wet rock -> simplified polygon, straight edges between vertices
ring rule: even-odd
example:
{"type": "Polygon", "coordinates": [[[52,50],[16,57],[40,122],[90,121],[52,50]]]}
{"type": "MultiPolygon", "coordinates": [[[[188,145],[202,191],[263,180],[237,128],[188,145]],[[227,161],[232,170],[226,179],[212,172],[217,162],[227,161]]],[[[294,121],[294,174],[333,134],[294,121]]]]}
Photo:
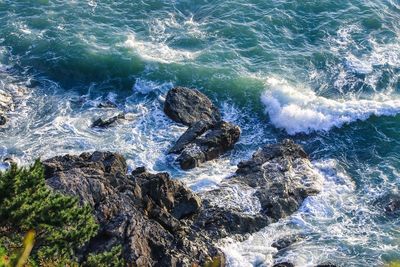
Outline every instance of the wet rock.
{"type": "Polygon", "coordinates": [[[100,118],[96,120],[92,123],[92,127],[105,128],[109,127],[114,123],[120,120],[126,119],[125,118],[125,114],[122,113],[115,116],[109,118],[103,119],[105,118],[100,118]]]}
{"type": "Polygon", "coordinates": [[[127,166],[124,158],[120,155],[108,152],[94,152],[93,154],[84,153],[79,156],[65,155],[44,161],[46,180],[47,184],[53,189],[79,197],[81,201],[87,203],[93,208],[100,227],[98,234],[89,243],[82,252],[83,256],[93,252],[99,252],[104,251],[116,245],[122,245],[124,257],[130,265],[139,266],[189,266],[196,262],[201,265],[215,257],[222,254],[205,236],[200,234],[192,226],[192,218],[201,208],[201,202],[198,196],[185,187],[181,182],[172,180],[167,173],[152,174],[141,168],[135,170],[132,175],[127,175],[127,166]]]}
{"type": "Polygon", "coordinates": [[[291,140],[288,139],[279,144],[265,146],[254,154],[250,160],[239,163],[236,175],[232,180],[246,184],[251,187],[257,188],[255,195],[260,200],[261,206],[261,213],[266,215],[271,218],[278,220],[287,216],[298,210],[298,209],[306,197],[315,195],[319,193],[322,187],[322,178],[313,169],[307,155],[302,148],[291,140]]]}
{"type": "MultiPolygon", "coordinates": [[[[257,231],[271,223],[288,216],[297,211],[306,197],[319,193],[322,187],[322,178],[314,171],[306,154],[302,148],[290,140],[284,140],[281,144],[267,145],[255,153],[250,160],[240,163],[235,175],[224,180],[220,188],[202,193],[204,208],[196,222],[213,236],[225,237],[231,234],[245,234],[257,231]],[[244,207],[240,208],[235,196],[231,194],[232,188],[239,192],[250,192],[246,198],[252,197],[250,206],[260,205],[258,210],[249,211],[244,207]]],[[[248,200],[241,199],[242,203],[248,200]]]]}
{"type": "Polygon", "coordinates": [[[319,264],[314,267],[337,267],[337,265],[330,263],[322,263],[324,264],[319,264]]]}
{"type": "Polygon", "coordinates": [[[113,102],[109,100],[104,101],[100,102],[97,106],[99,108],[117,108],[117,105],[113,102]]]}
{"type": "Polygon", "coordinates": [[[210,129],[210,125],[203,121],[199,121],[194,123],[193,124],[193,125],[189,127],[185,133],[181,136],[175,144],[168,152],[168,153],[172,153],[176,154],[181,152],[186,146],[193,142],[196,138],[200,136],[204,133],[209,129],[210,129]]]}
{"type": "MultiPolygon", "coordinates": [[[[186,142],[196,135],[191,132],[183,135],[184,143],[181,139],[173,149],[179,151],[184,147],[181,154],[177,159],[182,169],[186,170],[200,166],[201,163],[215,159],[224,153],[233,148],[234,144],[239,140],[240,134],[240,128],[230,123],[222,121],[220,122],[203,136],[201,136],[190,142],[186,142]]],[[[200,128],[200,132],[204,130],[204,128],[200,128]]]]}
{"type": "Polygon", "coordinates": [[[6,124],[7,120],[7,119],[4,115],[0,114],[0,126],[2,126],[6,124]]]}
{"type": "Polygon", "coordinates": [[[177,87],[170,90],[167,94],[164,106],[164,111],[166,115],[176,122],[178,122],[188,126],[190,126],[194,123],[201,121],[205,122],[211,125],[213,125],[221,120],[221,115],[219,111],[215,105],[211,102],[209,98],[197,90],[181,87],[177,87]]]}
{"type": "Polygon", "coordinates": [[[182,169],[186,170],[200,166],[203,162],[215,159],[232,148],[239,139],[240,135],[240,128],[228,122],[222,121],[220,112],[206,96],[194,89],[190,89],[182,87],[177,87],[172,89],[168,92],[164,106],[165,113],[173,120],[189,126],[187,130],[167,153],[180,154],[177,160],[182,169]]]}
{"type": "Polygon", "coordinates": [[[304,239],[304,236],[302,235],[296,234],[298,235],[294,235],[286,236],[274,242],[271,246],[277,249],[278,250],[282,250],[287,248],[295,243],[304,239]]]}
{"type": "Polygon", "coordinates": [[[283,262],[275,264],[274,263],[273,267],[294,267],[294,264],[287,262],[283,262]]]}

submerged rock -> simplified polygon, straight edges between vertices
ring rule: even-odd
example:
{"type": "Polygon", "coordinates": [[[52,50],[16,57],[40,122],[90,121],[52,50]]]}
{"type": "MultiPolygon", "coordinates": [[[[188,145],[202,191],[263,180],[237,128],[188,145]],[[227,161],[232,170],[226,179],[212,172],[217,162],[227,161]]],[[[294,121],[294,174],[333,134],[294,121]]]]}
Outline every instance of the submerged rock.
{"type": "Polygon", "coordinates": [[[86,255],[91,252],[102,252],[116,245],[122,245],[124,257],[129,264],[137,266],[189,266],[193,263],[203,264],[222,253],[202,235],[192,228],[192,217],[201,209],[201,201],[199,197],[188,189],[180,182],[171,180],[167,173],[152,174],[147,172],[144,168],[136,169],[132,175],[127,175],[127,166],[124,158],[120,155],[108,152],[95,152],[92,154],[84,153],[79,156],[60,156],[44,161],[47,184],[54,189],[69,194],[79,196],[82,201],[89,204],[93,208],[100,227],[98,234],[91,240],[82,253],[86,255]]]}
{"type": "Polygon", "coordinates": [[[100,118],[96,120],[92,123],[92,127],[105,128],[109,127],[110,126],[114,123],[120,120],[126,119],[125,118],[125,114],[122,113],[115,116],[108,118],[100,118]]]}
{"type": "Polygon", "coordinates": [[[304,236],[299,234],[295,234],[297,235],[292,235],[286,236],[275,241],[271,246],[277,249],[278,250],[282,250],[287,248],[295,243],[300,241],[304,239],[304,236]]]}
{"type": "Polygon", "coordinates": [[[97,106],[99,108],[117,108],[117,105],[113,102],[109,100],[104,101],[100,102],[97,106]]]}
{"type": "Polygon", "coordinates": [[[169,153],[180,154],[177,160],[183,170],[185,170],[197,167],[203,162],[215,159],[224,153],[233,148],[234,144],[239,140],[240,134],[240,128],[228,122],[222,121],[220,112],[205,95],[194,89],[190,89],[181,87],[177,87],[170,90],[167,95],[164,107],[165,113],[173,120],[189,126],[187,130],[169,151],[169,153]]]}
{"type": "Polygon", "coordinates": [[[375,204],[379,206],[379,208],[384,210],[384,212],[388,215],[398,215],[400,212],[400,194],[396,193],[388,193],[375,201],[375,204]]]}
{"type": "Polygon", "coordinates": [[[221,115],[217,107],[213,104],[209,98],[197,90],[183,87],[177,87],[170,90],[167,94],[164,106],[164,110],[165,114],[175,121],[183,124],[187,126],[191,126],[194,123],[201,121],[205,122],[211,125],[215,124],[221,120],[221,115]]]}

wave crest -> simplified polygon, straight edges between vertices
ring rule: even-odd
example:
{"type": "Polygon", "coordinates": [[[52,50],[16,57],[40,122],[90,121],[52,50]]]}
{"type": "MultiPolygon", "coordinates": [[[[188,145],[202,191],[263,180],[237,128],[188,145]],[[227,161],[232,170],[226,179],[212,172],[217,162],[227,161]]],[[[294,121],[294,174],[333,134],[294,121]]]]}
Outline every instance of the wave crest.
{"type": "Polygon", "coordinates": [[[400,113],[400,99],[391,97],[391,99],[382,95],[376,95],[374,99],[351,99],[335,100],[316,95],[311,89],[300,87],[294,87],[285,81],[274,78],[269,78],[267,82],[268,90],[262,95],[261,99],[266,107],[266,111],[270,117],[271,122],[278,128],[285,129],[288,134],[293,135],[297,133],[310,133],[314,131],[327,131],[334,127],[338,127],[359,120],[367,120],[371,115],[380,116],[393,116],[400,113]]]}

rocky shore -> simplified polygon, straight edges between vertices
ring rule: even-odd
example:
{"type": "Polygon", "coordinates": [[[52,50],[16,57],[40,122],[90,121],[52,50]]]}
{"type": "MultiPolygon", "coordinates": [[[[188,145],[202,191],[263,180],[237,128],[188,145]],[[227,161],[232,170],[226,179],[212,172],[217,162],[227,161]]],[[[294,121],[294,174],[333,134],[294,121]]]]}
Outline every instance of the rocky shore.
{"type": "MultiPolygon", "coordinates": [[[[58,156],[44,161],[45,175],[48,186],[57,191],[77,197],[93,209],[100,228],[97,235],[78,253],[83,261],[88,254],[107,251],[116,246],[122,246],[123,256],[128,264],[134,266],[204,266],[211,263],[221,266],[225,266],[225,257],[217,245],[222,238],[231,237],[237,240],[243,240],[247,235],[258,231],[268,225],[297,211],[305,198],[320,193],[322,182],[320,176],[315,173],[305,151],[291,140],[284,140],[280,143],[263,146],[249,159],[239,163],[236,173],[231,177],[223,180],[218,189],[196,194],[179,181],[174,179],[167,173],[150,173],[143,167],[138,168],[129,173],[125,158],[117,153],[97,151],[93,153],[58,156]],[[233,191],[249,191],[257,208],[251,212],[238,203],[233,191]]],[[[176,122],[188,126],[187,130],[167,152],[177,155],[176,160],[182,169],[194,168],[209,160],[216,159],[232,148],[240,137],[240,128],[232,123],[223,121],[220,112],[208,98],[197,90],[179,87],[168,91],[164,108],[166,115],[176,122]]],[[[290,237],[276,242],[277,250],[283,249],[301,238],[290,237]]],[[[99,127],[110,127],[118,118],[114,119],[98,119],[92,126],[99,127]]],[[[277,266],[290,266],[289,263],[277,263],[277,266]]]]}

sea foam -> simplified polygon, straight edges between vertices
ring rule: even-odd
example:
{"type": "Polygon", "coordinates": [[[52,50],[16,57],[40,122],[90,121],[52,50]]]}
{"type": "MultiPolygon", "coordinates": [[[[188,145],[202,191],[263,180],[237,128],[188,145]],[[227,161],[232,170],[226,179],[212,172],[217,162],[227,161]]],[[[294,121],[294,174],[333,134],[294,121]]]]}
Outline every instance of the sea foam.
{"type": "Polygon", "coordinates": [[[396,97],[390,97],[381,95],[377,95],[371,99],[360,99],[356,98],[346,99],[331,99],[318,95],[310,89],[305,87],[295,87],[283,80],[273,78],[269,78],[266,83],[268,88],[266,92],[262,95],[261,99],[269,116],[271,121],[277,128],[281,128],[286,130],[288,134],[293,135],[297,133],[309,133],[315,131],[327,131],[334,127],[338,127],[359,120],[367,120],[371,115],[380,116],[393,116],[400,113],[400,99],[396,97]]]}

